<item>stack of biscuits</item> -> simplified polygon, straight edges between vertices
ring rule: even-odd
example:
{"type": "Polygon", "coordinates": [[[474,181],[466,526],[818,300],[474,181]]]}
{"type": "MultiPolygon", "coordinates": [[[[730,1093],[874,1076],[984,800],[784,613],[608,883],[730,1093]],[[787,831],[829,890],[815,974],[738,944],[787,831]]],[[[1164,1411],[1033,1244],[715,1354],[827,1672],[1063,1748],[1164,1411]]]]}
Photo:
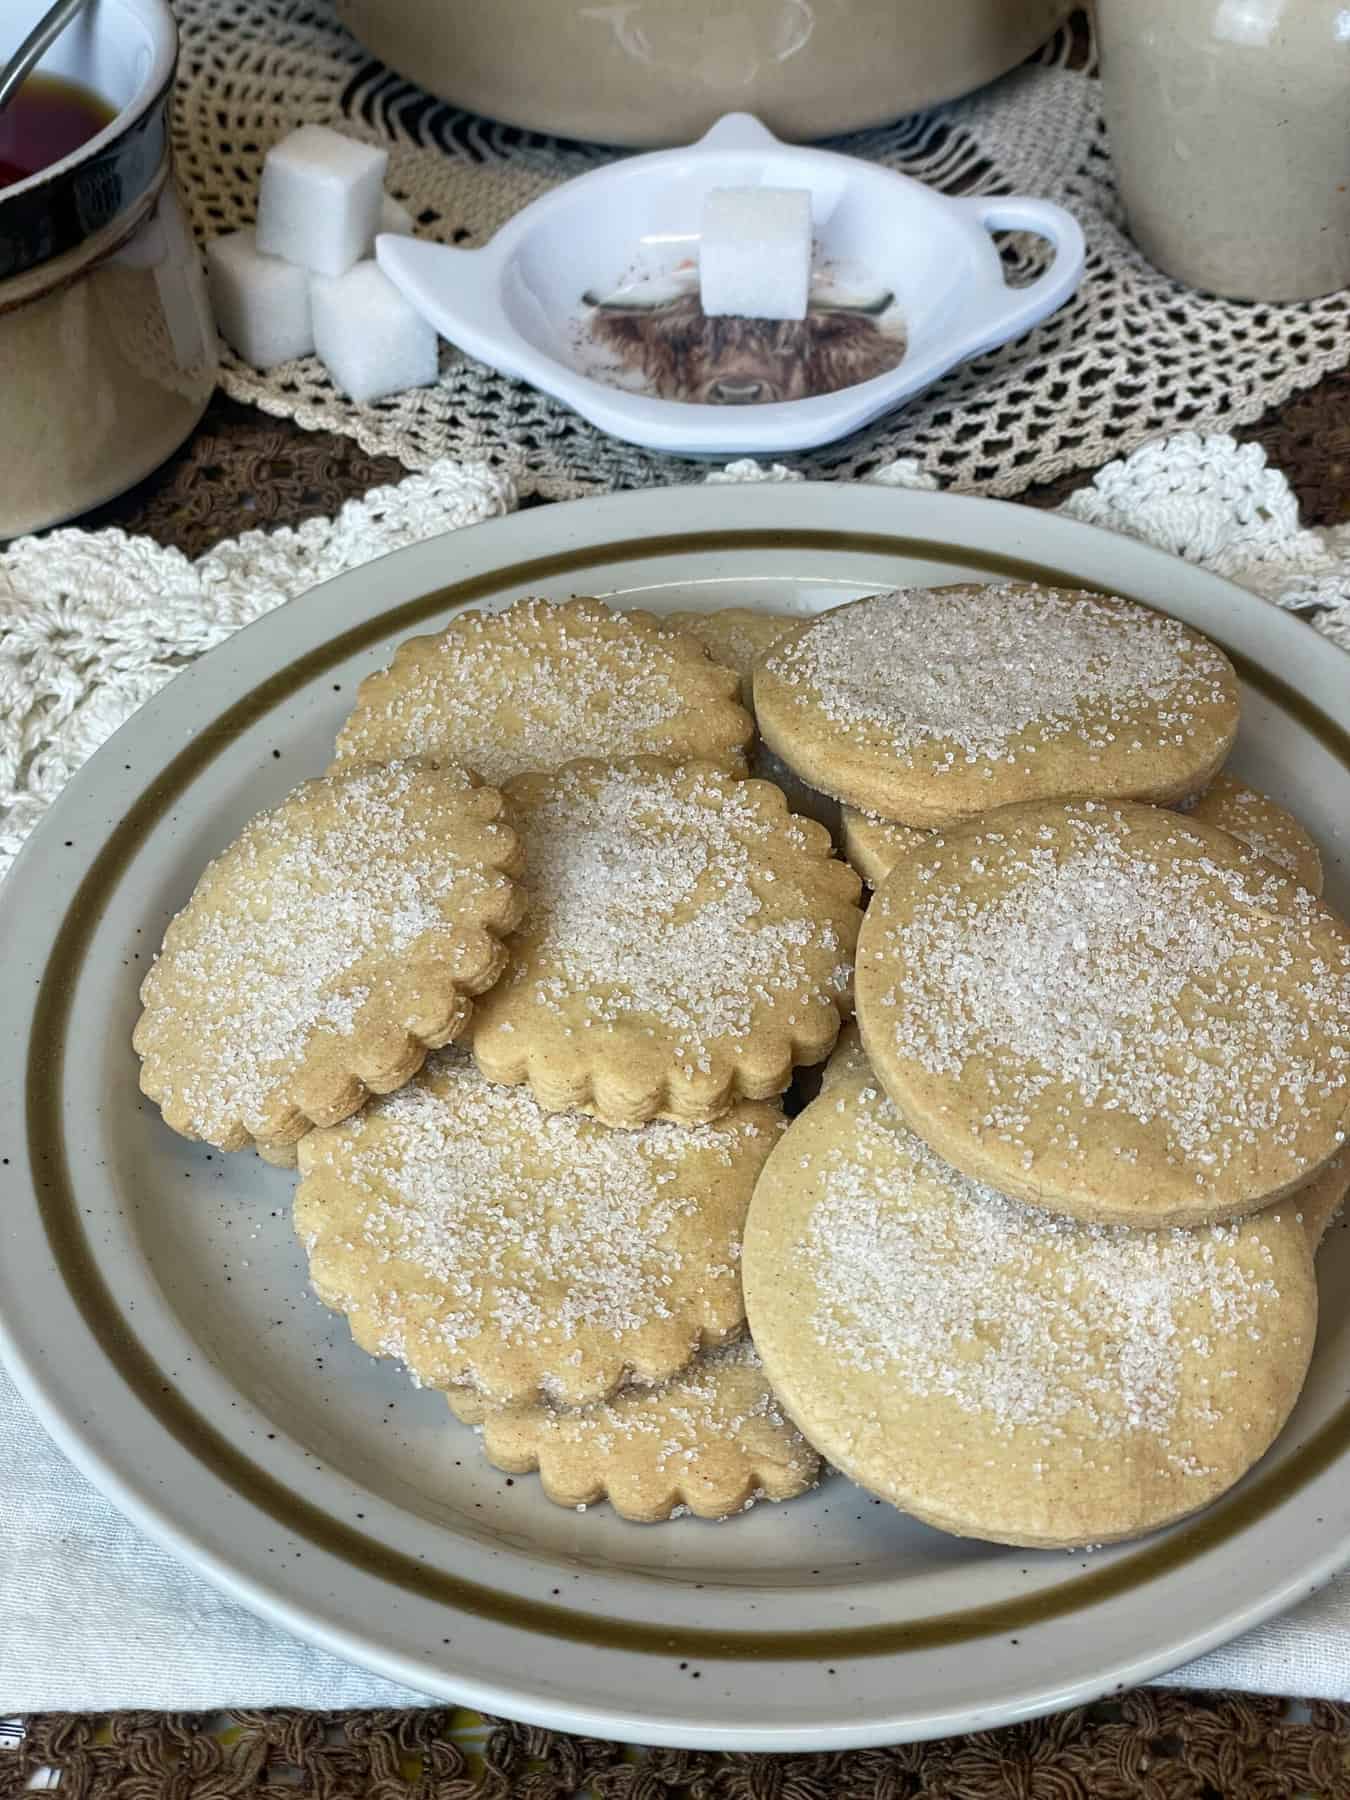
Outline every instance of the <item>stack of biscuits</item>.
{"type": "Polygon", "coordinates": [[[806,1491],[827,1461],[913,1515],[954,1532],[1031,1545],[1098,1543],[1153,1528],[1209,1502],[1264,1452],[1297,1398],[1317,1328],[1312,1249],[1350,1181],[1339,1155],[1350,1107],[1350,933],[1320,904],[1318,853],[1289,815],[1220,772],[1238,727],[1238,685],[1225,657],[1198,634],[1122,599],[1011,586],[896,591],[798,622],[751,610],[654,618],[587,600],[519,602],[408,643],[361,690],[329,770],[253,821],[204,873],[143,985],[141,1086],[179,1133],[299,1167],[294,1216],[317,1292],[371,1354],[395,1357],[473,1427],[499,1468],[538,1472],[549,1498],[653,1522],[687,1510],[712,1518],[806,1491]],[[813,1100],[803,1073],[830,1058],[813,1100]]]}

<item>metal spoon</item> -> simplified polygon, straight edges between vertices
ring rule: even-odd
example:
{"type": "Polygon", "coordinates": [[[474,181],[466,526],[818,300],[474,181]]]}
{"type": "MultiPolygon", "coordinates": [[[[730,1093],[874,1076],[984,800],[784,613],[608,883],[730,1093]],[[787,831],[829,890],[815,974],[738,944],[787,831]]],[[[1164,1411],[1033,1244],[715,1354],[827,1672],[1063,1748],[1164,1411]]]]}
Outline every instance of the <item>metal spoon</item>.
{"type": "Polygon", "coordinates": [[[56,0],[0,71],[0,113],[4,109],[49,47],[85,7],[89,0],[56,0]]]}

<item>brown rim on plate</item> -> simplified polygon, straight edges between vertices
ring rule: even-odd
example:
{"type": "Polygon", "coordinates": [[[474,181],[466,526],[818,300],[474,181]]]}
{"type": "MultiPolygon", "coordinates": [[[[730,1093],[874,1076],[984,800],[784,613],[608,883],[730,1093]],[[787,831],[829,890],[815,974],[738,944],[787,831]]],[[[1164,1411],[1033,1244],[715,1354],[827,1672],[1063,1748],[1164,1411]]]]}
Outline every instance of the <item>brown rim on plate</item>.
{"type": "MultiPolygon", "coordinates": [[[[1065,1616],[1159,1577],[1259,1520],[1350,1448],[1350,1402],[1277,1469],[1269,1470],[1163,1540],[1087,1575],[1061,1582],[1037,1595],[934,1615],[922,1620],[812,1632],[711,1631],[599,1618],[572,1609],[513,1597],[399,1553],[304,1501],[234,1448],[176,1392],[170,1373],[158,1367],[126,1328],[98,1269],[70,1180],[60,1116],[60,1080],[74,979],[113,887],[143,836],[235,735],[290,697],[304,683],[371,644],[491,594],[573,575],[596,565],[740,549],[828,551],[916,557],[983,568],[1001,577],[1092,588],[1063,570],[994,553],[906,536],[844,531],[742,529],[632,539],[570,550],[503,567],[408,601],[353,626],[277,671],[199,730],[129,807],[71,897],[40,983],[28,1056],[26,1106],[29,1157],[49,1247],[85,1323],[121,1375],[156,1421],[221,1480],[292,1534],[385,1581],[481,1617],[573,1641],[670,1657],[675,1651],[731,1660],[877,1656],[944,1646],[1065,1616]]],[[[1300,722],[1349,771],[1350,734],[1286,684],[1219,641],[1243,679],[1300,722]]]]}

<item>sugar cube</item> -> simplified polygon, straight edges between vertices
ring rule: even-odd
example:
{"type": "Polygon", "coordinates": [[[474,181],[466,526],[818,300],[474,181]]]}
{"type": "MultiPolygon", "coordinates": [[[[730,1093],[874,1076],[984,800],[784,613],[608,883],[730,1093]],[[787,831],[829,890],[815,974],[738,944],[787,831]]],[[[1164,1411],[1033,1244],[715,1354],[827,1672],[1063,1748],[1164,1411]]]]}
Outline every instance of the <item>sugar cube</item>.
{"type": "Polygon", "coordinates": [[[265,158],[258,198],[257,247],[265,253],[280,256],[316,274],[338,277],[370,253],[380,214],[389,152],[348,138],[326,127],[306,124],[273,147],[265,158]]]}
{"type": "Polygon", "coordinates": [[[401,235],[414,235],[415,227],[412,214],[404,205],[391,195],[384,193],[377,228],[380,233],[389,233],[401,235]]]}
{"type": "Polygon", "coordinates": [[[703,312],[709,316],[732,315],[781,320],[805,318],[809,294],[812,240],[811,194],[807,189],[760,187],[710,189],[703,204],[699,258],[700,295],[703,312]]]}
{"type": "Polygon", "coordinates": [[[312,352],[314,343],[308,273],[292,263],[258,252],[255,232],[248,228],[215,239],[207,245],[206,258],[211,301],[221,334],[245,361],[263,370],[312,352]]]}
{"type": "Polygon", "coordinates": [[[438,373],[438,342],[435,330],[406,301],[373,260],[360,262],[343,276],[310,278],[316,350],[338,386],[356,402],[366,402],[436,381],[438,373]]]}

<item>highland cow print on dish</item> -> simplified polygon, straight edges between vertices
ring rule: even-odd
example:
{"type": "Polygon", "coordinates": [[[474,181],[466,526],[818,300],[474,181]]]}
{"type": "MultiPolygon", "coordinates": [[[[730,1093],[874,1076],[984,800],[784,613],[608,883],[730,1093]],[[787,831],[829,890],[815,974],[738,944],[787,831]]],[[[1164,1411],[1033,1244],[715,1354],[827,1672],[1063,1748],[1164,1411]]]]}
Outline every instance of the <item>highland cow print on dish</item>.
{"type": "Polygon", "coordinates": [[[801,399],[849,387],[894,369],[905,356],[905,331],[891,291],[847,295],[820,284],[813,286],[805,320],[792,321],[704,315],[696,288],[663,283],[647,290],[629,287],[611,295],[585,294],[583,319],[593,342],[608,353],[628,377],[639,377],[642,388],[664,399],[715,405],[753,405],[801,399]]]}

